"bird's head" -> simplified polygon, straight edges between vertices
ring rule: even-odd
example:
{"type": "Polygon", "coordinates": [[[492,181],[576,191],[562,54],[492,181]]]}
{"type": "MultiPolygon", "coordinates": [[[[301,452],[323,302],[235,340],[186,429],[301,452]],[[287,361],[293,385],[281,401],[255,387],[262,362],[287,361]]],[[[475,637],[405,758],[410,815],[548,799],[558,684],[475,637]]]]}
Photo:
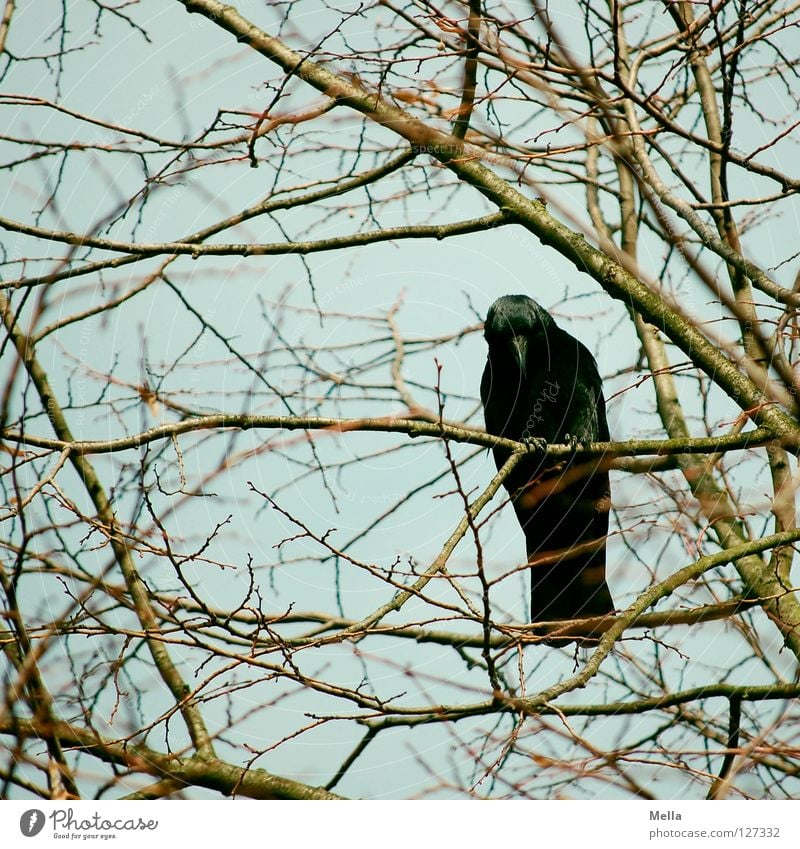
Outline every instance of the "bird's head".
{"type": "Polygon", "coordinates": [[[496,300],[489,309],[484,326],[484,335],[491,354],[514,362],[524,377],[526,370],[529,351],[542,345],[546,346],[548,332],[555,326],[551,315],[533,299],[525,295],[507,295],[496,300]]]}

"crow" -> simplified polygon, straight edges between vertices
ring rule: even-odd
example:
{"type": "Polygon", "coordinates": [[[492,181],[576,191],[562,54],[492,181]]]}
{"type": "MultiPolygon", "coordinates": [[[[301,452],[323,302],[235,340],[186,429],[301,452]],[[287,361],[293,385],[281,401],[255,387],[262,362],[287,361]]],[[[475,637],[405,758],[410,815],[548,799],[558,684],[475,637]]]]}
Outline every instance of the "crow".
{"type": "MultiPolygon", "coordinates": [[[[519,441],[577,444],[592,441],[608,441],[609,434],[601,381],[593,354],[578,340],[558,326],[551,315],[533,299],[524,295],[510,295],[499,298],[489,309],[483,330],[489,350],[480,388],[487,433],[519,441]]],[[[582,618],[612,613],[615,607],[605,579],[605,555],[610,503],[609,475],[597,460],[544,461],[541,450],[524,457],[504,482],[526,539],[527,561],[531,567],[531,618],[532,622],[582,618]]],[[[492,450],[498,470],[509,457],[507,449],[497,448],[492,450]]]]}

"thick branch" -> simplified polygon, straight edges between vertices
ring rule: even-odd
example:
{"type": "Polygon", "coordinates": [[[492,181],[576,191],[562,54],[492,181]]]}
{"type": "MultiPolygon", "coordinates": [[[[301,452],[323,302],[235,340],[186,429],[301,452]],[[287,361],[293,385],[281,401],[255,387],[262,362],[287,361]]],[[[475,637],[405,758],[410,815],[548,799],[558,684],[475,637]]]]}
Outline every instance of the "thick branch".
{"type": "Polygon", "coordinates": [[[246,769],[226,762],[214,757],[181,757],[163,754],[143,745],[102,738],[94,729],[86,730],[74,724],[58,721],[47,725],[28,720],[13,720],[0,726],[0,733],[46,740],[56,739],[64,746],[86,753],[106,762],[126,767],[138,773],[145,773],[183,785],[192,785],[209,788],[227,795],[238,795],[257,799],[284,800],[335,800],[343,798],[320,787],[311,786],[258,769],[246,769]]]}
{"type": "MultiPolygon", "coordinates": [[[[115,439],[81,441],[49,438],[7,429],[2,432],[3,439],[20,444],[83,456],[125,451],[191,432],[232,428],[242,430],[256,429],[317,430],[339,433],[356,432],[404,433],[412,437],[442,438],[463,443],[516,450],[535,451],[533,446],[489,434],[478,428],[391,417],[341,419],[328,417],[263,416],[233,413],[200,416],[154,427],[140,433],[115,439]]],[[[688,453],[711,454],[731,450],[742,450],[758,447],[775,441],[768,429],[759,428],[747,432],[709,437],[692,438],[687,435],[672,439],[658,440],[635,439],[622,442],[587,443],[576,448],[570,445],[549,445],[546,450],[548,458],[557,459],[605,456],[611,468],[627,468],[627,457],[649,455],[664,456],[688,453]]],[[[777,442],[794,451],[800,450],[800,446],[794,436],[777,442]]]]}
{"type": "Polygon", "coordinates": [[[475,219],[440,225],[419,225],[403,226],[376,231],[302,242],[209,244],[190,242],[134,243],[100,238],[62,231],[54,231],[0,217],[0,227],[9,230],[49,241],[60,242],[76,246],[136,255],[141,258],[159,255],[189,255],[196,259],[202,256],[256,256],[312,253],[336,250],[401,239],[434,238],[440,240],[453,236],[484,231],[510,222],[508,218],[501,212],[475,219]]]}

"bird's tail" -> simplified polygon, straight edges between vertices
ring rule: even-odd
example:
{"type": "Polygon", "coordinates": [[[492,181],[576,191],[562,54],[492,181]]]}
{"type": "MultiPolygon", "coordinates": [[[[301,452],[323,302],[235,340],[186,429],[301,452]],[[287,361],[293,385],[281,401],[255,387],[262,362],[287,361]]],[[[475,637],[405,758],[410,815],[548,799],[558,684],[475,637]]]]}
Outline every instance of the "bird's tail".
{"type": "Polygon", "coordinates": [[[599,540],[586,542],[562,550],[528,552],[528,561],[531,567],[531,621],[536,622],[594,617],[613,613],[614,605],[605,577],[605,538],[599,540]]]}

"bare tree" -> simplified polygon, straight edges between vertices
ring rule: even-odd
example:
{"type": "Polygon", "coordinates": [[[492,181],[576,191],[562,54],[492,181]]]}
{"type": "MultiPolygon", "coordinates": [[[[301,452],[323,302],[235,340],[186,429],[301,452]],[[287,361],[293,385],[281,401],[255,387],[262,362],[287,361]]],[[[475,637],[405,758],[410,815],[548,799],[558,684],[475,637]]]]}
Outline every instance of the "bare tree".
{"type": "Polygon", "coordinates": [[[204,794],[323,799],[337,796],[771,798],[797,795],[800,615],[792,568],[797,540],[793,459],[800,447],[798,388],[797,179],[785,165],[796,158],[800,5],[776,0],[546,3],[405,0],[344,4],[305,2],[52,3],[56,28],[42,33],[33,13],[6,0],[0,30],[3,114],[2,452],[2,796],[149,798],[204,794]],[[614,442],[547,446],[553,462],[579,454],[614,470],[608,576],[620,609],[615,616],[571,622],[528,623],[525,548],[501,483],[531,445],[505,441],[512,457],[496,475],[478,403],[484,310],[496,296],[519,290],[534,296],[595,350],[603,374],[614,442]]]}

